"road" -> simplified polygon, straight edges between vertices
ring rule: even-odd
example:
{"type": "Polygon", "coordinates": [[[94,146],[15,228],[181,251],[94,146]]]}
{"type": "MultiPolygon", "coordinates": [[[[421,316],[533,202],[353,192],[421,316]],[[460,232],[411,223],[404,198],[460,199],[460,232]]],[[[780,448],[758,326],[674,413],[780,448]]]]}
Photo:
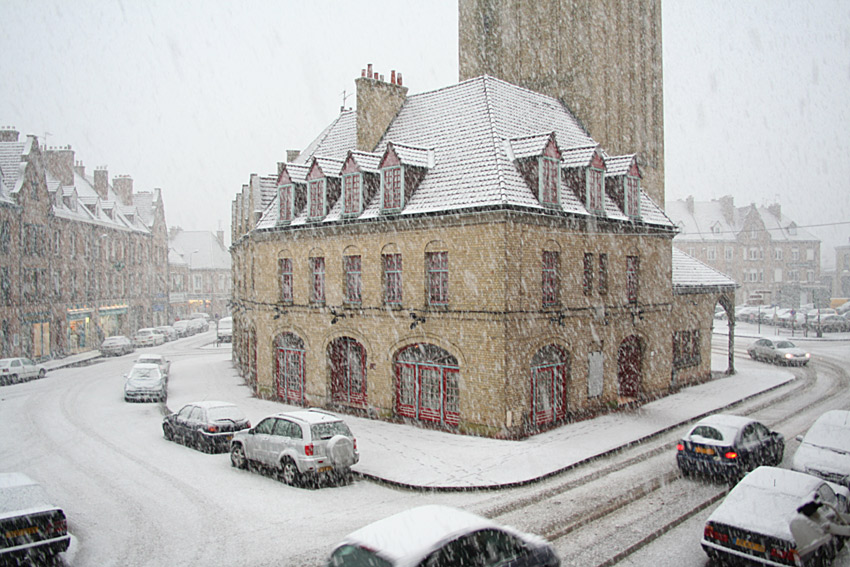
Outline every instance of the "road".
{"type": "MultiPolygon", "coordinates": [[[[132,355],[104,360],[90,366],[52,371],[45,379],[0,388],[0,471],[23,471],[44,484],[57,504],[67,510],[73,543],[62,559],[68,567],[218,565],[321,565],[335,542],[366,523],[416,505],[436,503],[462,507],[548,538],[557,548],[564,565],[707,565],[699,544],[702,524],[727,487],[707,481],[680,479],[673,460],[674,444],[684,431],[672,431],[639,446],[530,486],[497,492],[425,493],[392,489],[359,479],[349,486],[307,490],[287,486],[271,478],[231,468],[227,455],[207,455],[164,440],[160,428],[163,405],[124,403],[122,393],[123,377],[141,350],[132,355]]],[[[848,359],[846,345],[829,344],[809,368],[798,370],[801,379],[735,409],[737,413],[752,414],[787,437],[786,465],[797,443],[793,440],[825,409],[850,407],[847,373],[838,362],[848,359]]],[[[170,393],[177,398],[192,380],[225,380],[233,376],[229,348],[210,348],[211,332],[155,348],[172,359],[170,393]]]]}

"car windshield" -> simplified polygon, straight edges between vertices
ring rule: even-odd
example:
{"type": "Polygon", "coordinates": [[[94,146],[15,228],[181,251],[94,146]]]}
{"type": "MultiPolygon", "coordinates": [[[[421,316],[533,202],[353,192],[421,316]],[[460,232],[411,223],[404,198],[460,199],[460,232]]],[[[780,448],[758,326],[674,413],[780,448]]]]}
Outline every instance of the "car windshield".
{"type": "Polygon", "coordinates": [[[128,381],[135,382],[147,382],[158,381],[160,378],[160,374],[157,368],[145,368],[133,367],[129,376],[128,381]]]}
{"type": "Polygon", "coordinates": [[[330,559],[329,565],[333,567],[391,567],[391,563],[381,558],[374,552],[355,545],[343,545],[334,551],[330,559]]]}
{"type": "Polygon", "coordinates": [[[138,361],[141,363],[154,364],[159,364],[161,363],[161,359],[159,357],[144,356],[140,357],[138,361]]]}
{"type": "Polygon", "coordinates": [[[231,421],[236,422],[245,420],[245,417],[242,411],[236,406],[221,406],[210,408],[208,411],[209,421],[231,421]]]}
{"type": "Polygon", "coordinates": [[[776,344],[776,348],[783,349],[791,348],[795,348],[795,345],[789,341],[781,341],[776,344]]]}
{"type": "Polygon", "coordinates": [[[344,422],[340,421],[333,421],[335,422],[330,422],[315,424],[311,426],[311,434],[314,439],[329,439],[336,435],[343,435],[348,437],[352,437],[350,430],[344,422]]]}
{"type": "Polygon", "coordinates": [[[116,337],[111,337],[104,340],[103,344],[108,346],[109,345],[120,344],[121,340],[120,338],[116,337]]]}

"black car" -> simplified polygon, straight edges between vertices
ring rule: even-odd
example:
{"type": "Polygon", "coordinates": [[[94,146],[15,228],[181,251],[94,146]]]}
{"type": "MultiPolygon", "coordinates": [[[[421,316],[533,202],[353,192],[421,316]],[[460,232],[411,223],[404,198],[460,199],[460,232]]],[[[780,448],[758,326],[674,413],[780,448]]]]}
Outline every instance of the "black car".
{"type": "Polygon", "coordinates": [[[231,403],[218,401],[204,401],[187,404],[177,412],[164,417],[162,426],[165,439],[181,442],[204,452],[227,452],[230,448],[230,442],[235,432],[252,427],[250,423],[241,410],[235,405],[231,403]]]}
{"type": "Polygon", "coordinates": [[[781,462],[784,452],[784,436],[780,433],[770,430],[760,422],[744,417],[718,414],[704,418],[694,425],[677,446],[677,464],[684,476],[694,473],[724,477],[729,479],[738,480],[747,472],[761,465],[777,465],[781,462]]]}

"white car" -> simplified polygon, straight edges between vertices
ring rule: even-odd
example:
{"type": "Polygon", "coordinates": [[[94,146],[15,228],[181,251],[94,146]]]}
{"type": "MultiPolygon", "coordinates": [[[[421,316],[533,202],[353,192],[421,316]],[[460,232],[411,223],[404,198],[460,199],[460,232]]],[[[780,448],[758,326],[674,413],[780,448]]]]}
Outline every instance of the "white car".
{"type": "Polygon", "coordinates": [[[850,488],[850,411],[838,410],[833,410],[825,413],[814,422],[805,435],[797,438],[801,443],[794,455],[792,463],[792,468],[850,488]]]}
{"type": "Polygon", "coordinates": [[[842,519],[836,516],[846,514],[850,493],[846,488],[803,473],[774,467],[759,467],[749,474],[730,491],[723,501],[710,515],[705,525],[701,544],[706,554],[718,564],[726,564],[743,560],[762,565],[778,566],[827,565],[843,545],[843,538],[832,535],[823,526],[829,522],[842,523],[842,519]],[[818,520],[803,530],[792,529],[792,523],[807,522],[797,510],[811,502],[813,498],[828,505],[820,513],[818,520]]]}
{"type": "Polygon", "coordinates": [[[70,543],[70,537],[67,530],[67,521],[64,511],[52,504],[44,488],[24,474],[16,472],[1,472],[0,477],[0,532],[3,536],[0,546],[0,565],[54,565],[57,554],[67,550],[70,543]]]}
{"type": "Polygon", "coordinates": [[[0,359],[0,385],[12,384],[25,381],[36,378],[43,378],[46,374],[46,368],[38,364],[27,358],[7,358],[5,359],[0,359]]]}
{"type": "Polygon", "coordinates": [[[131,372],[127,375],[124,390],[124,400],[128,402],[131,401],[156,401],[165,402],[167,398],[167,382],[158,365],[156,364],[137,364],[132,367],[131,372]]]}
{"type": "Polygon", "coordinates": [[[560,561],[551,545],[539,536],[523,533],[463,510],[437,505],[428,505],[407,510],[375,522],[350,534],[334,549],[328,562],[328,567],[346,567],[375,566],[385,567],[444,566],[461,566],[558,567],[560,561]]]}
{"type": "Polygon", "coordinates": [[[156,346],[161,345],[165,342],[165,337],[154,329],[152,328],[142,328],[136,332],[133,338],[133,342],[136,347],[156,346]]]}
{"type": "Polygon", "coordinates": [[[811,357],[810,353],[798,347],[789,340],[779,337],[764,337],[756,340],[748,346],[747,351],[750,357],[754,360],[763,360],[786,365],[806,365],[809,361],[811,357]]]}
{"type": "Polygon", "coordinates": [[[150,353],[148,354],[143,354],[138,357],[135,364],[154,364],[158,365],[166,380],[168,380],[171,361],[165,358],[163,355],[159,354],[150,353]]]}
{"type": "Polygon", "coordinates": [[[218,321],[217,328],[217,338],[219,342],[232,342],[232,338],[233,322],[232,317],[223,317],[218,321]]]}

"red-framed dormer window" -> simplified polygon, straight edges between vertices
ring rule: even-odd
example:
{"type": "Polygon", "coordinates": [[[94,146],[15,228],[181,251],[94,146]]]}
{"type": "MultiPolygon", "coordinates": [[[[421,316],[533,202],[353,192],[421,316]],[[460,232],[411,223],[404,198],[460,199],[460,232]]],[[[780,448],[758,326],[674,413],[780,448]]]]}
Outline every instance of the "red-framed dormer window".
{"type": "Polygon", "coordinates": [[[326,181],[323,177],[309,182],[310,214],[310,218],[321,218],[325,216],[325,189],[326,181]]]}
{"type": "Polygon", "coordinates": [[[350,215],[360,214],[362,207],[362,175],[358,173],[343,175],[343,185],[344,203],[343,214],[350,215]]]}
{"type": "Polygon", "coordinates": [[[625,211],[628,216],[632,218],[640,217],[640,189],[639,178],[630,175],[625,177],[625,211]]]}
{"type": "Polygon", "coordinates": [[[539,172],[540,170],[540,200],[542,204],[552,206],[559,206],[559,196],[560,180],[558,159],[546,156],[539,157],[540,163],[539,172]]]}
{"type": "Polygon", "coordinates": [[[403,209],[403,167],[399,165],[385,168],[382,171],[381,183],[382,187],[382,209],[385,211],[395,211],[403,209]]]}
{"type": "Polygon", "coordinates": [[[604,210],[604,202],[603,198],[604,184],[604,170],[592,167],[588,169],[587,180],[587,194],[586,205],[587,209],[593,212],[600,212],[604,210]]]}
{"type": "Polygon", "coordinates": [[[292,196],[293,192],[293,188],[291,184],[286,185],[279,186],[279,220],[282,222],[287,222],[291,221],[293,213],[293,200],[292,196]]]}

